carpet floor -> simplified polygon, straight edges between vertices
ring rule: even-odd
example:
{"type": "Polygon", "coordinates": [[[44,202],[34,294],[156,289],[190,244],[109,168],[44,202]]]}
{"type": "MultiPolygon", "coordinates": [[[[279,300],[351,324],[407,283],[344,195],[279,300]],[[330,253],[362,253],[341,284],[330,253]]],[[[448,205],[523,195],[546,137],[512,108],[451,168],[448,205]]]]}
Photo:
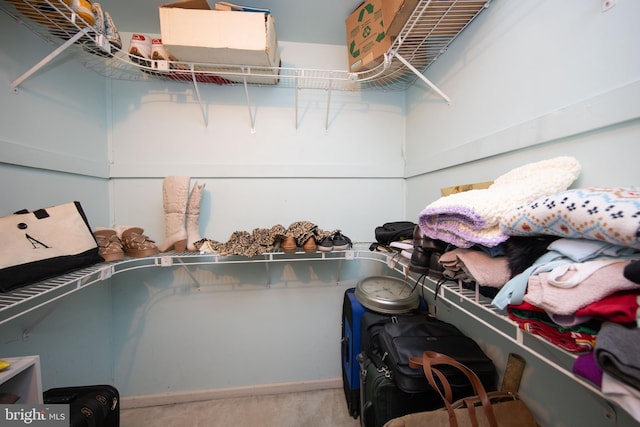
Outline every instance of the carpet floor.
{"type": "Polygon", "coordinates": [[[353,418],[349,415],[343,389],[329,389],[304,392],[231,398],[214,400],[121,410],[120,427],[359,427],[359,420],[353,418]]]}

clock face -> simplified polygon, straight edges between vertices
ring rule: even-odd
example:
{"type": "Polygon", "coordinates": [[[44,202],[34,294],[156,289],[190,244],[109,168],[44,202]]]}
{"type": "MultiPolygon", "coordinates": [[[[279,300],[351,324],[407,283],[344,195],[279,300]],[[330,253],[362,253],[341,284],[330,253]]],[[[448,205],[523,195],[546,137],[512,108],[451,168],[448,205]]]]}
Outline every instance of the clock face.
{"type": "Polygon", "coordinates": [[[407,297],[411,294],[411,290],[409,286],[402,281],[390,280],[392,278],[380,277],[374,277],[363,281],[361,284],[361,289],[370,295],[390,300],[407,297]]]}
{"type": "Polygon", "coordinates": [[[404,280],[390,276],[374,276],[363,279],[359,282],[356,288],[355,296],[364,307],[377,312],[393,314],[400,313],[406,313],[418,307],[419,303],[419,296],[404,280]]]}

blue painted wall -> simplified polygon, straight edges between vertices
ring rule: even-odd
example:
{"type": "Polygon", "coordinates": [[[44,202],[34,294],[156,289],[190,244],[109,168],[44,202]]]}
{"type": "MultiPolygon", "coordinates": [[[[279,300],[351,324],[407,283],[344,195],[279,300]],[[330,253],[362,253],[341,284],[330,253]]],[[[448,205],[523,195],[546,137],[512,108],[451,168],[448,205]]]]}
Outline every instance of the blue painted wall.
{"type": "MultiPolygon", "coordinates": [[[[163,239],[162,178],[168,175],[185,175],[207,184],[202,219],[203,236],[223,241],[234,230],[246,230],[308,219],[327,229],[340,228],[356,241],[372,241],[374,227],[388,220],[415,220],[420,210],[440,195],[440,187],[492,179],[520,164],[561,154],[577,156],[584,170],[576,185],[637,185],[640,59],[636,45],[640,32],[634,21],[640,14],[640,2],[619,0],[613,8],[602,13],[600,1],[494,1],[425,74],[453,100],[450,107],[420,82],[403,94],[370,91],[333,93],[327,115],[327,95],[321,91],[300,91],[297,108],[293,89],[250,88],[248,104],[241,87],[209,86],[202,88],[203,105],[197,102],[193,87],[185,84],[104,80],[63,55],[25,82],[14,94],[8,88],[14,79],[48,53],[51,47],[5,16],[0,14],[0,83],[8,90],[0,91],[0,170],[3,213],[80,199],[94,226],[140,225],[156,240],[163,239]],[[202,105],[208,114],[208,126],[203,122],[202,105]]],[[[311,270],[298,266],[275,277],[272,288],[262,286],[262,270],[198,268],[195,272],[207,289],[199,290],[182,268],[117,276],[47,312],[39,312],[0,327],[0,345],[9,355],[41,353],[45,388],[83,379],[93,382],[111,379],[129,396],[291,381],[336,378],[340,375],[337,357],[340,300],[345,287],[379,268],[364,264],[335,286],[332,266],[311,270]],[[274,360],[288,357],[290,370],[259,373],[237,369],[237,376],[206,369],[207,361],[228,362],[236,369],[246,363],[233,357],[257,343],[269,347],[268,326],[252,329],[253,320],[270,319],[291,342],[289,354],[278,337],[269,353],[274,360]],[[102,317],[85,323],[78,319],[88,306],[102,317]],[[318,338],[328,353],[302,350],[299,343],[318,344],[318,338]],[[89,349],[92,329],[110,337],[89,349]],[[64,334],[43,327],[44,322],[65,325],[64,334]],[[89,353],[89,358],[77,358],[78,349],[89,353]],[[285,300],[292,311],[276,309],[285,300]],[[76,344],[67,341],[69,333],[79,337],[76,344]],[[306,365],[299,362],[303,356],[312,356],[306,365]],[[321,367],[309,373],[308,364],[321,367]],[[24,329],[33,331],[24,341],[24,329]]],[[[344,70],[343,46],[315,46],[283,43],[283,61],[294,66],[322,66],[344,70]]],[[[548,425],[573,425],[572,414],[539,409],[548,425]]],[[[575,401],[592,398],[568,381],[558,388],[577,393],[575,401]]],[[[555,374],[533,361],[538,377],[550,382],[555,374]]],[[[546,403],[539,383],[526,391],[546,403]]],[[[510,348],[498,340],[496,355],[510,348]]]]}

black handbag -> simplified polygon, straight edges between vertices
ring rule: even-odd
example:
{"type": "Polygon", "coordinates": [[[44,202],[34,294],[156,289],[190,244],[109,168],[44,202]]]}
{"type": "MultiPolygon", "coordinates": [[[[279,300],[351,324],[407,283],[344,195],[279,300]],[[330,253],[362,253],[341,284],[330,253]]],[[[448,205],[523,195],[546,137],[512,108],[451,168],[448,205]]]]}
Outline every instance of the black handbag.
{"type": "MultiPolygon", "coordinates": [[[[465,335],[453,325],[430,316],[423,322],[408,322],[388,323],[383,326],[379,335],[380,347],[379,351],[383,362],[387,365],[395,382],[400,389],[409,393],[418,393],[432,389],[422,372],[409,366],[409,358],[421,356],[425,350],[441,353],[457,360],[472,369],[479,377],[487,390],[495,390],[496,386],[497,371],[492,361],[472,338],[465,335]]],[[[454,394],[463,395],[473,392],[466,377],[454,368],[446,366],[441,368],[442,372],[450,383],[454,394]]]]}
{"type": "Polygon", "coordinates": [[[383,245],[388,245],[392,242],[413,239],[413,233],[417,224],[409,221],[398,221],[394,222],[388,222],[375,228],[375,237],[377,242],[383,245]]]}

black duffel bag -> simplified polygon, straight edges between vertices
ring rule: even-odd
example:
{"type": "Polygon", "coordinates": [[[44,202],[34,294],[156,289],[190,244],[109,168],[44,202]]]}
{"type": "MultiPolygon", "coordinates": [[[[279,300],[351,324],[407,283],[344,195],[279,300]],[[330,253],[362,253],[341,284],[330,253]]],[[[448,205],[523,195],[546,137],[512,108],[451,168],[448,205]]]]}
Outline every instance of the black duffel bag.
{"type": "MultiPolygon", "coordinates": [[[[467,366],[476,373],[488,392],[496,389],[497,372],[492,361],[472,338],[465,335],[453,325],[430,316],[426,321],[418,322],[395,322],[384,324],[379,334],[379,353],[384,364],[388,367],[394,381],[400,389],[408,393],[416,393],[432,390],[421,369],[414,369],[409,366],[409,358],[421,356],[425,350],[441,353],[453,358],[467,366]]],[[[459,371],[454,368],[442,366],[441,370],[451,385],[454,394],[462,397],[473,393],[467,378],[459,371]]]]}

